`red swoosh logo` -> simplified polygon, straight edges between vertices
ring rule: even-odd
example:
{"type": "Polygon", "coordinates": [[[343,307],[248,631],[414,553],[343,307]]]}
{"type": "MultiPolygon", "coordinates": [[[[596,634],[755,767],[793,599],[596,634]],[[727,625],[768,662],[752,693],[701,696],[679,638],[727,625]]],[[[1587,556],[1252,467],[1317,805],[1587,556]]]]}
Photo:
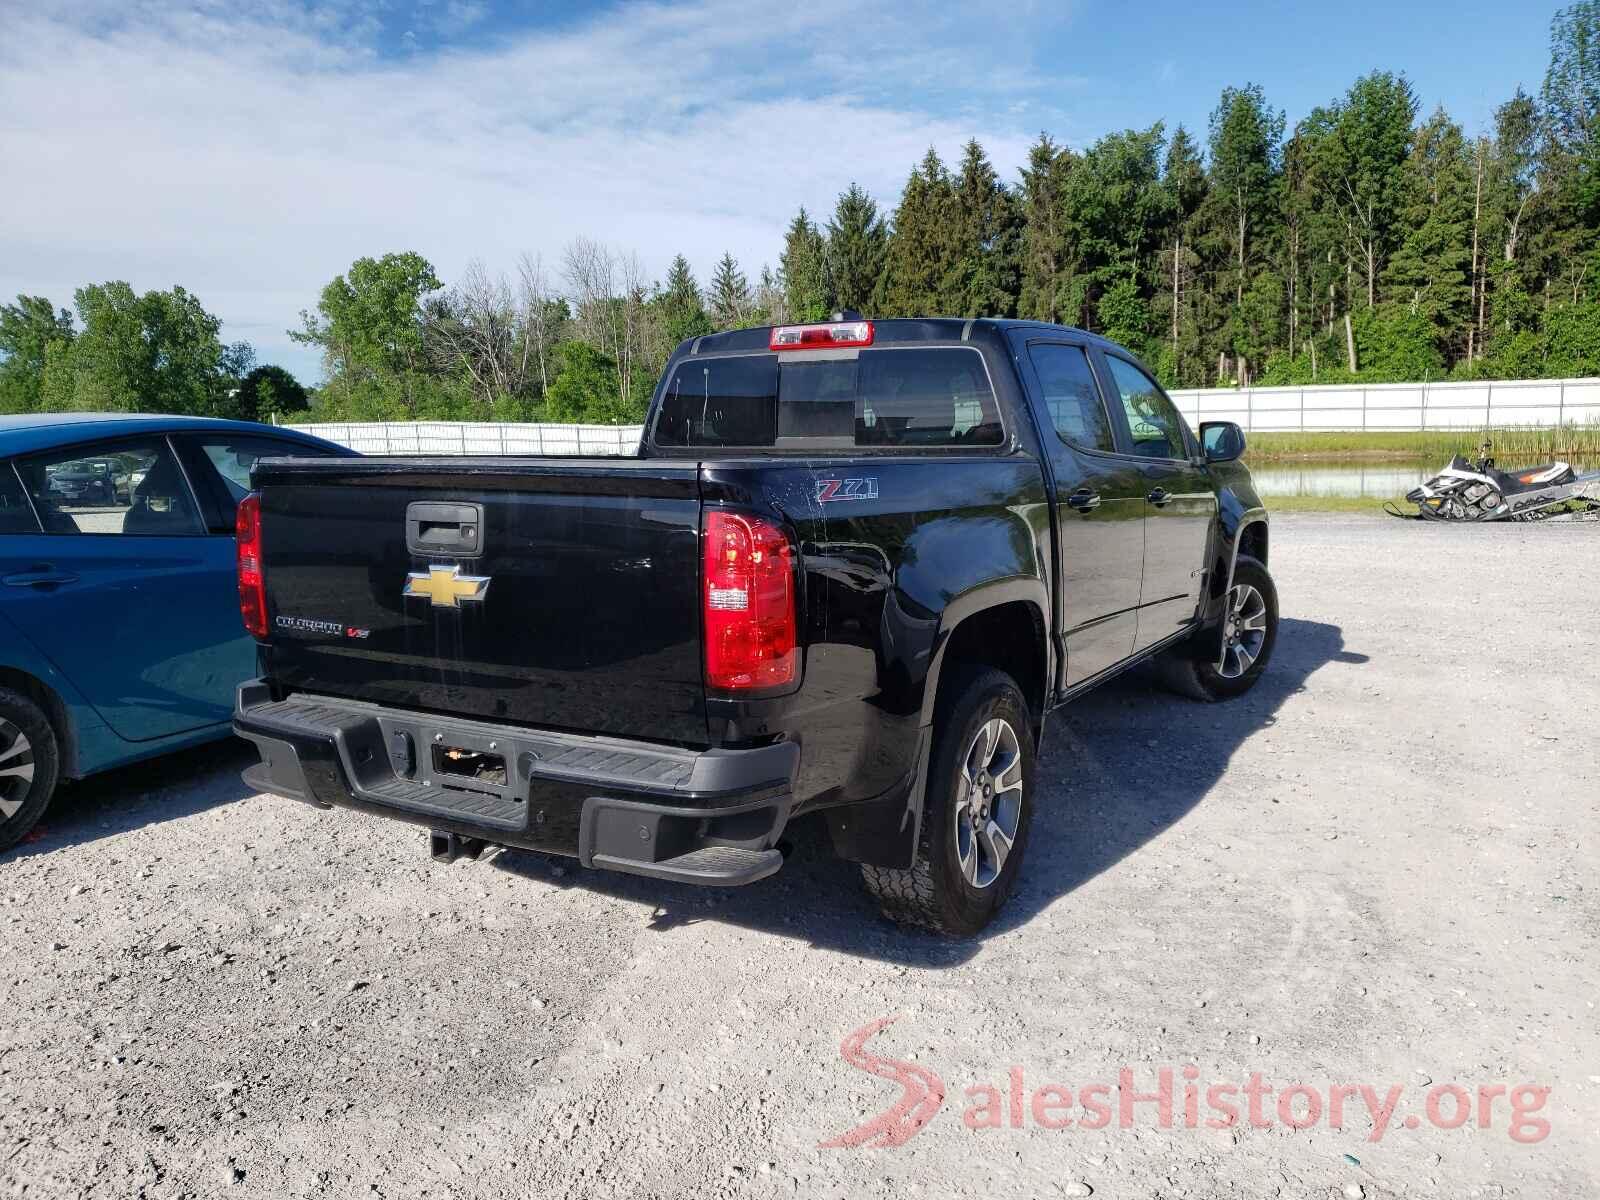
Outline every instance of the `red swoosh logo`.
{"type": "Polygon", "coordinates": [[[850,1066],[900,1085],[903,1090],[901,1098],[883,1112],[832,1139],[819,1143],[819,1148],[860,1147],[896,1147],[905,1143],[937,1114],[945,1097],[945,1087],[941,1078],[931,1070],[917,1064],[875,1055],[865,1049],[866,1042],[898,1017],[888,1016],[868,1023],[846,1036],[840,1046],[840,1054],[850,1066]]]}

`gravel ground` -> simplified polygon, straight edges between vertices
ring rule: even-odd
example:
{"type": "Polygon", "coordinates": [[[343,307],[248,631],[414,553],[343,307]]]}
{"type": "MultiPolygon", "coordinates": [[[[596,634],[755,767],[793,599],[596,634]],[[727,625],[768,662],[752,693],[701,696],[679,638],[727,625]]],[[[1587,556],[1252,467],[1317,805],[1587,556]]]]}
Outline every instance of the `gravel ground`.
{"type": "Polygon", "coordinates": [[[1284,615],[1276,661],[1252,696],[1225,706],[1196,706],[1126,678],[1051,718],[1030,855],[1020,891],[988,937],[957,943],[899,931],[876,918],[848,869],[804,835],[780,875],[743,891],[707,892],[599,873],[528,853],[433,867],[415,828],[251,795],[237,779],[247,754],[235,745],[167,759],[65,792],[41,837],[0,860],[0,1193],[31,1196],[1002,1196],[1579,1197],[1600,1190],[1599,778],[1595,742],[1600,537],[1589,523],[1455,529],[1368,518],[1292,516],[1274,524],[1273,559],[1284,615]],[[1260,1073],[1266,1086],[1353,1084],[1404,1090],[1383,1137],[1355,1097],[1341,1128],[1286,1128],[1270,1095],[1260,1124],[1185,1128],[1185,1066],[1203,1088],[1260,1073]],[[1046,1129],[1027,1100],[1044,1083],[1082,1090],[1128,1067],[1142,1094],[1175,1072],[1173,1129],[1142,1101],[1131,1127],[1046,1129]],[[943,1083],[943,1108],[901,1145],[821,1148],[898,1100],[911,1072],[943,1083]],[[1548,1086],[1548,1137],[1516,1142],[1503,1095],[1477,1126],[1479,1086],[1548,1086]],[[1430,1085],[1465,1085],[1473,1117],[1449,1131],[1421,1118],[1430,1085]],[[840,1041],[872,1021],[892,1017],[856,1059],[884,1077],[846,1064],[840,1041]],[[981,1127],[992,1098],[1001,1127],[981,1127]]]}

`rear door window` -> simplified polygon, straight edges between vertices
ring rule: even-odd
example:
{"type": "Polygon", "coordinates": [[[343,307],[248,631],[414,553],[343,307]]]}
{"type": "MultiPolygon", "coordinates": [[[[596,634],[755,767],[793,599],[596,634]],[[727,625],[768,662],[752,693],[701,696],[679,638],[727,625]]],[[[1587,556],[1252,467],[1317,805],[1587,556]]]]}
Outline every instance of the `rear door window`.
{"type": "Polygon", "coordinates": [[[664,447],[840,448],[911,447],[942,448],[1001,445],[1005,437],[998,406],[980,353],[966,348],[866,349],[834,356],[790,357],[776,354],[685,359],[677,366],[663,393],[654,433],[655,444],[664,447]]]}
{"type": "Polygon", "coordinates": [[[1087,449],[1109,452],[1115,449],[1112,429],[1086,353],[1082,347],[1056,343],[1032,343],[1027,350],[1038,378],[1044,402],[1057,434],[1071,444],[1087,449]]]}
{"type": "Polygon", "coordinates": [[[154,536],[193,535],[203,532],[187,479],[164,438],[145,438],[97,446],[93,450],[67,449],[16,461],[17,471],[29,493],[46,533],[154,536]]]}

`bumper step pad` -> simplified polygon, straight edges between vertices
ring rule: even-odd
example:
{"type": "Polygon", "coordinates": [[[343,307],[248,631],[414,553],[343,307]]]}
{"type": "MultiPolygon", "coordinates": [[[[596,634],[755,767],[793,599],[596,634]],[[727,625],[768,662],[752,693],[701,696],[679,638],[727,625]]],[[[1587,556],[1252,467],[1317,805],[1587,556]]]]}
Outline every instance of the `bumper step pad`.
{"type": "Polygon", "coordinates": [[[754,850],[735,847],[713,846],[697,849],[670,859],[654,862],[637,861],[606,854],[595,854],[591,860],[594,867],[632,874],[704,886],[737,886],[752,883],[777,872],[783,864],[783,856],[778,849],[754,850]]]}
{"type": "Polygon", "coordinates": [[[265,683],[252,681],[240,686],[234,730],[257,744],[263,760],[245,773],[252,788],[298,798],[321,808],[349,807],[430,827],[430,855],[441,864],[477,858],[490,844],[574,856],[585,866],[708,886],[736,886],[769,877],[784,861],[775,847],[786,823],[799,759],[797,743],[777,742],[752,748],[699,750],[505,726],[390,708],[363,701],[303,696],[274,701],[265,683]],[[504,778],[482,778],[446,770],[437,762],[439,747],[496,756],[505,765],[504,778]],[[397,742],[409,752],[395,755],[397,742]]]}

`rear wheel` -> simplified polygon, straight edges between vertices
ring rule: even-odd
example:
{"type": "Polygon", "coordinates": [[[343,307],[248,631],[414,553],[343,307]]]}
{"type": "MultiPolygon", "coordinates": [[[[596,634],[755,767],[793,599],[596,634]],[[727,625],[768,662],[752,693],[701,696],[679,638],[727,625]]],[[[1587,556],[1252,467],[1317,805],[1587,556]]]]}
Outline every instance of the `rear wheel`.
{"type": "Polygon", "coordinates": [[[12,690],[0,688],[0,852],[10,848],[30,831],[45,811],[57,782],[59,759],[55,735],[44,713],[28,698],[12,690]]]}
{"type": "Polygon", "coordinates": [[[1232,584],[1227,595],[1220,629],[1198,641],[1171,651],[1159,663],[1165,680],[1176,692],[1204,701],[1217,701],[1241,695],[1255,685],[1270,660],[1275,645],[1278,623],[1278,601],[1274,582],[1261,562],[1241,554],[1236,562],[1232,584]]]}
{"type": "Polygon", "coordinates": [[[864,882],[888,919],[950,935],[974,934],[989,922],[1011,892],[1023,860],[1031,814],[1034,761],[1030,722],[1024,698],[1012,678],[999,670],[966,668],[949,682],[953,695],[937,724],[915,861],[906,869],[862,866],[864,882]]]}

